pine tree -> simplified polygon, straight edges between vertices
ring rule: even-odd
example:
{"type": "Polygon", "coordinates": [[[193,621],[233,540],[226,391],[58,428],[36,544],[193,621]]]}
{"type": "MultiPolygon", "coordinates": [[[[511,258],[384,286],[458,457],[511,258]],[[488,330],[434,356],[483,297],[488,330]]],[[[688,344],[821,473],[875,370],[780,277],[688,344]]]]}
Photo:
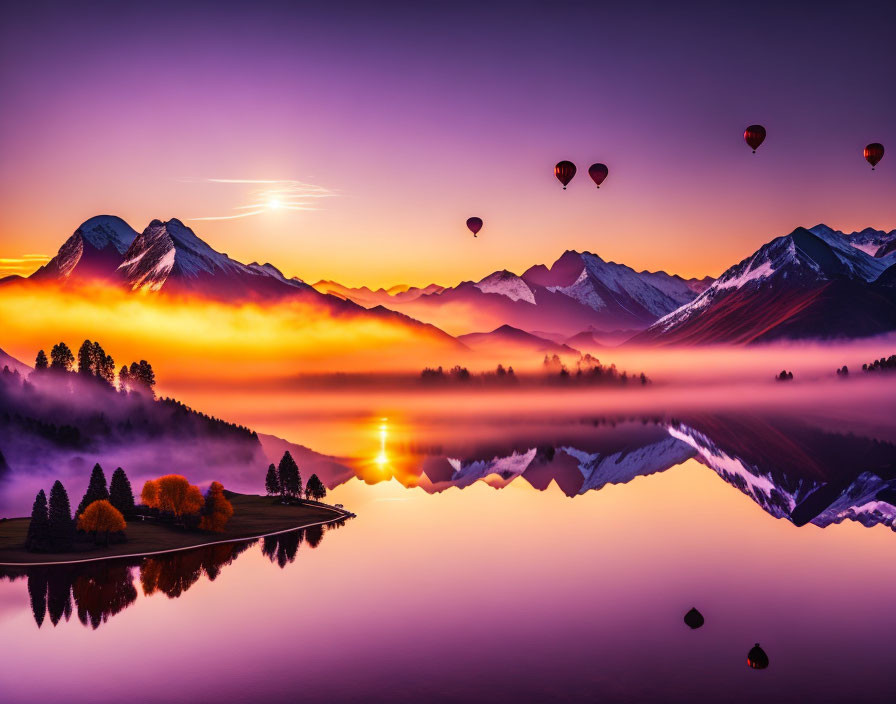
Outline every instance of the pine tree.
{"type": "Polygon", "coordinates": [[[44,350],[40,349],[36,357],[34,369],[38,372],[44,371],[48,369],[48,360],[44,350]]]}
{"type": "Polygon", "coordinates": [[[80,516],[88,505],[99,500],[109,500],[110,496],[105,476],[101,466],[97,463],[93,468],[87,490],[79,505],[76,513],[76,517],[80,516]]]}
{"type": "Polygon", "coordinates": [[[316,474],[312,474],[307,483],[305,491],[306,498],[310,498],[319,501],[326,497],[326,488],[316,474]]]}
{"type": "Polygon", "coordinates": [[[135,500],[130,482],[123,469],[119,467],[114,472],[112,476],[109,488],[109,499],[111,504],[127,519],[131,518],[134,514],[135,510],[135,500]]]}
{"type": "Polygon", "coordinates": [[[302,483],[299,469],[289,451],[286,451],[280,461],[278,469],[282,493],[285,496],[292,498],[297,498],[301,496],[302,490],[302,483]]]}
{"type": "Polygon", "coordinates": [[[129,377],[131,388],[135,387],[154,398],[154,388],[156,381],[153,369],[150,363],[142,359],[139,363],[135,362],[131,363],[129,370],[129,377]]]}
{"type": "Polygon", "coordinates": [[[49,541],[52,549],[60,551],[68,551],[72,546],[74,535],[74,523],[72,519],[69,498],[67,493],[61,482],[57,480],[52,487],[49,501],[48,524],[49,541]]]}
{"type": "Polygon", "coordinates": [[[51,363],[50,368],[59,371],[71,371],[74,361],[74,356],[69,347],[63,341],[53,346],[51,353],[51,363]]]}
{"type": "Polygon", "coordinates": [[[129,371],[127,365],[123,365],[119,373],[119,389],[121,392],[125,392],[129,389],[130,385],[130,376],[129,371]]]}
{"type": "Polygon", "coordinates": [[[78,373],[85,376],[94,376],[96,370],[94,348],[93,343],[87,338],[82,344],[78,352],[78,373]]]}
{"type": "Polygon", "coordinates": [[[27,587],[33,615],[38,628],[42,625],[47,611],[47,603],[48,581],[47,572],[40,569],[28,572],[27,587]]]}
{"type": "Polygon", "coordinates": [[[40,490],[37,495],[34,502],[26,542],[26,548],[30,551],[42,551],[46,549],[49,538],[49,523],[47,499],[44,491],[40,490]]]}
{"type": "Polygon", "coordinates": [[[110,386],[114,386],[115,372],[115,363],[111,356],[106,354],[99,342],[93,342],[93,359],[94,375],[110,386]]]}
{"type": "Polygon", "coordinates": [[[270,496],[275,496],[281,494],[281,489],[279,477],[275,466],[272,462],[268,467],[265,483],[266,493],[270,496]]]}

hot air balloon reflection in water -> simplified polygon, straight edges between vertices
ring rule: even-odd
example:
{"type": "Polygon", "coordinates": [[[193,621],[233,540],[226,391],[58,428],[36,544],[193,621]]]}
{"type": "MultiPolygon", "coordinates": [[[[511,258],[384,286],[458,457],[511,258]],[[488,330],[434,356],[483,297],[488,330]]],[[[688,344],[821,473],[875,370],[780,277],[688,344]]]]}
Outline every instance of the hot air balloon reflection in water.
{"type": "Polygon", "coordinates": [[[761,125],[755,124],[747,127],[744,132],[744,140],[753,151],[754,154],[757,149],[763,142],[766,136],[766,129],[761,125]]]}
{"type": "Polygon", "coordinates": [[[747,661],[750,668],[757,669],[764,669],[768,667],[769,663],[769,659],[764,650],[760,646],[757,642],[748,654],[747,661]]]}
{"type": "Polygon", "coordinates": [[[882,144],[878,143],[870,143],[864,149],[864,157],[871,165],[874,171],[876,166],[884,155],[884,148],[882,144]]]}
{"type": "Polygon", "coordinates": [[[473,233],[474,237],[476,237],[478,232],[480,231],[483,225],[482,219],[474,216],[467,219],[466,224],[467,228],[473,233]]]}
{"type": "Polygon", "coordinates": [[[564,191],[575,175],[577,170],[575,164],[570,161],[564,160],[559,162],[555,165],[554,172],[557,179],[562,183],[564,191]]]}
{"type": "Polygon", "coordinates": [[[684,623],[692,629],[700,628],[704,623],[704,616],[695,608],[693,608],[684,615],[684,623]]]}
{"type": "Polygon", "coordinates": [[[607,166],[601,163],[595,163],[590,166],[588,171],[589,175],[595,183],[598,189],[608,174],[608,170],[607,166]]]}

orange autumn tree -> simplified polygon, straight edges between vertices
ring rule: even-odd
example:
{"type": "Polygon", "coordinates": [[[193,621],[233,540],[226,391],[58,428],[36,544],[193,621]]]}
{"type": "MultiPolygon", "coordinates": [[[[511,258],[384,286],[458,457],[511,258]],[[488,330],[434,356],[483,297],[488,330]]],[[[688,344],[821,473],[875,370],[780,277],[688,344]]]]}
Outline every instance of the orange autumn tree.
{"type": "Polygon", "coordinates": [[[144,484],[141,494],[141,502],[146,506],[152,508],[158,508],[159,500],[159,486],[157,480],[147,480],[144,484]]]}
{"type": "Polygon", "coordinates": [[[100,534],[105,534],[105,543],[109,544],[109,534],[123,532],[127,526],[122,514],[107,500],[98,500],[89,504],[78,519],[77,528],[82,531],[95,534],[98,542],[100,534]]]}
{"type": "Polygon", "coordinates": [[[144,504],[151,508],[170,513],[179,518],[188,515],[198,514],[204,505],[204,500],[201,492],[197,486],[190,485],[187,479],[180,475],[170,474],[146,482],[141,493],[141,498],[144,504]]]}
{"type": "Polygon", "coordinates": [[[223,532],[226,525],[233,514],[233,506],[224,494],[224,486],[215,480],[210,486],[205,498],[205,503],[199,529],[208,531],[223,532]]]}

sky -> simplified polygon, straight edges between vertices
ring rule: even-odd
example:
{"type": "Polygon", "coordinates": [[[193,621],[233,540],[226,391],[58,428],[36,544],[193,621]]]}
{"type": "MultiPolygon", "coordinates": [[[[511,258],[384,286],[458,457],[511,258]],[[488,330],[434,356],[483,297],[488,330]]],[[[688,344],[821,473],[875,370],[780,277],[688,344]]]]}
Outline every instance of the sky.
{"type": "Polygon", "coordinates": [[[0,274],[32,271],[41,255],[51,256],[80,223],[98,213],[118,214],[141,232],[153,218],[180,218],[214,247],[241,261],[268,261],[309,282],[330,278],[347,285],[452,284],[505,268],[519,273],[535,263],[551,263],[567,249],[587,250],[633,267],[692,276],[717,275],[774,237],[821,221],[842,230],[896,229],[896,6],[892,2],[816,3],[657,3],[543,2],[525,3],[170,3],[163,0],[128,8],[115,3],[21,3],[5,8],[0,38],[0,274]],[[758,121],[769,129],[765,143],[754,156],[742,141],[743,128],[758,121]],[[553,164],[562,159],[574,160],[580,171],[565,192],[553,176],[553,164]],[[890,150],[875,172],[862,160],[862,147],[877,140],[890,150]],[[606,162],[611,173],[599,191],[588,179],[587,166],[606,162]],[[474,214],[486,224],[475,240],[463,225],[474,214]]]}

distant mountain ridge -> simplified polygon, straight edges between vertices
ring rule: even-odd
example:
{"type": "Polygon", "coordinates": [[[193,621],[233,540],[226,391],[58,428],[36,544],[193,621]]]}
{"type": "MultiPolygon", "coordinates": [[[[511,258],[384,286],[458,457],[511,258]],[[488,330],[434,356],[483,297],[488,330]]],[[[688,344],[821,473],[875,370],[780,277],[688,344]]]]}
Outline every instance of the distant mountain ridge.
{"type": "Polygon", "coordinates": [[[508,325],[504,325],[490,332],[480,333],[472,333],[459,336],[457,339],[475,351],[505,353],[511,349],[532,354],[538,356],[546,354],[571,355],[578,356],[580,352],[566,344],[557,343],[508,325]]]}
{"type": "Polygon", "coordinates": [[[477,281],[466,281],[448,288],[433,285],[423,289],[413,288],[390,294],[390,290],[348,289],[332,282],[317,282],[317,290],[337,293],[365,306],[373,301],[438,326],[456,335],[470,334],[482,329],[493,330],[505,325],[529,332],[567,338],[586,331],[607,331],[631,330],[631,334],[647,327],[658,318],[692,300],[712,282],[711,278],[687,280],[664,272],[638,272],[624,265],[605,261],[593,253],[569,250],[550,266],[536,265],[519,275],[505,269],[496,271],[477,281]]]}
{"type": "MultiPolygon", "coordinates": [[[[896,255],[871,256],[864,245],[873,239],[865,230],[862,238],[852,241],[850,237],[821,224],[810,229],[799,228],[764,245],[752,255],[729,269],[693,301],[665,316],[632,339],[632,343],[671,344],[749,343],[785,339],[864,337],[896,330],[896,293],[891,282],[894,275],[888,271],[896,262],[896,255]]],[[[876,252],[885,248],[888,234],[879,232],[874,236],[883,242],[876,252]]]]}
{"type": "MultiPolygon", "coordinates": [[[[446,339],[508,326],[556,343],[595,348],[629,338],[644,344],[748,343],[781,339],[860,337],[896,330],[893,310],[896,273],[896,232],[870,228],[847,234],[821,224],[772,240],[717,279],[686,279],[663,272],[636,271],[588,252],[566,251],[551,265],[533,265],[520,276],[503,268],[477,281],[466,281],[452,287],[395,285],[387,289],[351,288],[332,281],[320,281],[311,286],[297,277],[287,278],[274,264],[241,263],[215,250],[179,220],[155,220],[140,234],[119,217],[103,215],[86,220],[64,243],[55,257],[24,281],[74,283],[98,280],[136,291],[199,296],[229,302],[293,299],[312,302],[338,314],[370,315],[425,329],[446,339]]],[[[5,286],[23,282],[18,276],[0,281],[5,286]]]]}

